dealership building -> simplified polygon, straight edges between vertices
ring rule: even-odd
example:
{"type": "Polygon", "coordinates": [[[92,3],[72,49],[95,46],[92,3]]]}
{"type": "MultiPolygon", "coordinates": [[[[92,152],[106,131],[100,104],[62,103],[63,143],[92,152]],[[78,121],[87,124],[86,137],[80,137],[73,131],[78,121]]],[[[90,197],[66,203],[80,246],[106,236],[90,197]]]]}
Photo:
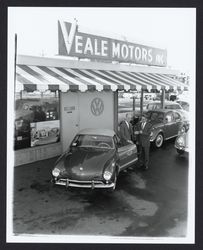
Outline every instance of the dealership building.
{"type": "Polygon", "coordinates": [[[117,131],[118,125],[118,95],[121,91],[141,94],[140,104],[141,112],[143,105],[143,94],[147,92],[160,93],[162,105],[164,106],[165,95],[174,91],[179,91],[188,90],[188,85],[180,75],[180,71],[167,68],[167,52],[166,50],[106,37],[99,36],[95,34],[84,33],[76,23],[58,22],[58,57],[50,58],[29,56],[25,55],[17,55],[15,71],[15,138],[14,142],[15,156],[15,166],[49,158],[59,155],[66,150],[76,133],[85,128],[108,128],[117,131]]]}

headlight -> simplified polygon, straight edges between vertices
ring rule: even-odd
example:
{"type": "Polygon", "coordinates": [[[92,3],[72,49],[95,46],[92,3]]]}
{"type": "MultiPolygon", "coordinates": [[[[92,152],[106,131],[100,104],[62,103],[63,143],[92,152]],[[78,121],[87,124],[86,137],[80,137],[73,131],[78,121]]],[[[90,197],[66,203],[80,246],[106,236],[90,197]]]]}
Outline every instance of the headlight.
{"type": "Polygon", "coordinates": [[[180,146],[184,146],[185,144],[184,138],[183,137],[179,137],[177,140],[177,142],[180,146]]]}
{"type": "Polygon", "coordinates": [[[60,170],[58,168],[54,168],[52,171],[52,175],[55,177],[58,177],[60,173],[60,170]]]}
{"type": "Polygon", "coordinates": [[[115,161],[114,161],[112,162],[111,162],[107,168],[105,170],[103,176],[106,181],[110,180],[112,176],[114,169],[115,165],[115,161]]]}
{"type": "Polygon", "coordinates": [[[152,137],[154,133],[155,128],[153,126],[152,130],[151,128],[150,137],[152,137]]]}
{"type": "Polygon", "coordinates": [[[107,181],[111,179],[112,173],[108,171],[105,171],[103,175],[104,179],[107,181]]]}

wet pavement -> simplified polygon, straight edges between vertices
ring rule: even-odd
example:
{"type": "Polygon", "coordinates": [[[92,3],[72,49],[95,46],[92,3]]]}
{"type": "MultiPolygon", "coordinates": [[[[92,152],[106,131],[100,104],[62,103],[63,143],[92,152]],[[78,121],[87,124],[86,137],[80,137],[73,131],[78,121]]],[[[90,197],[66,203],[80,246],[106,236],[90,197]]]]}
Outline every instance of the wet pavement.
{"type": "Polygon", "coordinates": [[[152,148],[150,154],[150,163],[148,171],[143,171],[138,168],[131,169],[120,173],[117,182],[117,186],[115,192],[111,193],[106,190],[94,190],[71,188],[66,190],[64,186],[54,186],[50,183],[52,167],[56,158],[16,167],[14,173],[14,232],[16,235],[23,234],[41,234],[96,235],[125,236],[151,236],[161,237],[163,236],[182,237],[186,236],[187,224],[187,207],[188,185],[188,157],[182,157],[178,156],[174,147],[174,139],[164,144],[163,148],[157,150],[152,148]]]}

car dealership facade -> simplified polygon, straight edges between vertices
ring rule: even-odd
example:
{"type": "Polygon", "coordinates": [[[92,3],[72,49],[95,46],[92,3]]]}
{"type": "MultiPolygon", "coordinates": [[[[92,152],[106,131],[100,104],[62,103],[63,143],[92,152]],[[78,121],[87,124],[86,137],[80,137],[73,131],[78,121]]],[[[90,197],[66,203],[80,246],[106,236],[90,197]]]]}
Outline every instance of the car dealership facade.
{"type": "Polygon", "coordinates": [[[76,23],[58,22],[59,47],[57,52],[60,56],[52,58],[38,57],[23,55],[18,55],[15,70],[16,74],[15,87],[15,140],[14,144],[15,152],[15,166],[53,157],[58,155],[65,151],[73,138],[78,131],[85,128],[105,128],[117,130],[118,124],[118,91],[137,92],[141,92],[140,106],[142,112],[143,96],[143,92],[156,92],[160,91],[162,94],[162,105],[164,105],[165,93],[176,90],[188,90],[188,85],[179,79],[180,73],[181,72],[167,68],[167,54],[166,50],[151,47],[110,38],[103,37],[85,33],[81,31],[76,23]]]}

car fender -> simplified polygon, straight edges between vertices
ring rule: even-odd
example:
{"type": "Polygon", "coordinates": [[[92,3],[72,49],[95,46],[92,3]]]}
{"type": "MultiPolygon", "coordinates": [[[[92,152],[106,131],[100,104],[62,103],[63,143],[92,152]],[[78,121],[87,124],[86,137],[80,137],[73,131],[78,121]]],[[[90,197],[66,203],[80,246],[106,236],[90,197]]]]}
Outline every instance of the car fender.
{"type": "Polygon", "coordinates": [[[164,131],[163,127],[157,127],[153,129],[153,134],[150,140],[150,141],[154,141],[159,133],[162,133],[164,137],[164,131]]]}

